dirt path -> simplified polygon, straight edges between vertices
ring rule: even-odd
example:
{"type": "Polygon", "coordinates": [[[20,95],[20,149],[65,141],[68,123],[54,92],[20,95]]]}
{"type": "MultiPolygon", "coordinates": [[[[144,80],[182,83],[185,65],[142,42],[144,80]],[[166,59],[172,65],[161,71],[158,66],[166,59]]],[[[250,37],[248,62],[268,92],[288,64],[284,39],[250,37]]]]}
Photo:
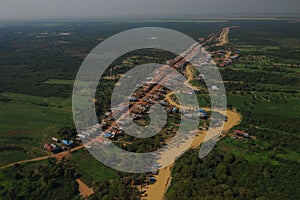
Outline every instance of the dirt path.
{"type": "Polygon", "coordinates": [[[225,60],[231,59],[230,58],[232,52],[231,51],[227,51],[224,59],[225,60]]]}
{"type": "Polygon", "coordinates": [[[16,164],[21,164],[31,162],[39,161],[48,159],[48,158],[52,156],[42,156],[44,157],[40,157],[32,159],[25,160],[12,163],[5,165],[1,167],[0,166],[0,170],[3,169],[14,166],[16,164]]]}
{"type": "MultiPolygon", "coordinates": [[[[56,161],[61,161],[64,157],[71,156],[71,153],[79,150],[84,148],[84,146],[82,145],[71,149],[72,150],[67,151],[52,155],[39,157],[37,158],[20,161],[8,164],[1,167],[0,166],[0,170],[3,169],[14,166],[16,164],[22,164],[26,163],[39,161],[48,159],[49,158],[55,158],[58,160],[56,161]]],[[[79,191],[81,195],[84,199],[87,199],[90,195],[94,194],[94,192],[92,188],[90,188],[83,182],[79,179],[77,179],[76,182],[78,183],[79,187],[79,191]]]]}
{"type": "Polygon", "coordinates": [[[0,170],[3,169],[13,166],[16,164],[22,164],[32,162],[38,161],[45,160],[49,158],[55,158],[59,161],[61,161],[62,158],[70,155],[70,153],[77,151],[85,147],[82,145],[80,146],[78,146],[68,151],[65,151],[57,154],[46,156],[39,157],[31,159],[23,160],[24,161],[19,161],[8,164],[1,167],[0,166],[0,170]]]}
{"type": "Polygon", "coordinates": [[[77,182],[79,186],[79,190],[80,194],[84,199],[88,199],[89,196],[93,194],[94,194],[94,192],[92,188],[90,188],[83,182],[79,179],[77,179],[76,182],[77,182]]]}
{"type": "Polygon", "coordinates": [[[202,89],[202,88],[191,85],[192,84],[188,83],[194,79],[194,70],[192,66],[190,65],[189,64],[186,68],[186,74],[188,78],[184,83],[184,85],[188,86],[187,87],[191,88],[195,91],[198,91],[202,89]]]}
{"type": "Polygon", "coordinates": [[[218,39],[218,43],[214,46],[222,46],[228,43],[229,41],[228,36],[230,31],[230,27],[225,27],[222,29],[222,33],[221,31],[220,35],[218,39]]]}
{"type": "Polygon", "coordinates": [[[179,105],[179,104],[174,101],[173,102],[172,95],[176,94],[176,92],[172,92],[174,91],[170,92],[166,95],[165,100],[166,98],[166,100],[169,104],[178,108],[186,109],[190,109],[188,107],[179,105]]]}
{"type": "MultiPolygon", "coordinates": [[[[61,161],[64,157],[71,156],[71,152],[75,152],[85,147],[82,145],[77,147],[76,147],[68,151],[62,152],[58,154],[46,156],[39,157],[37,158],[20,161],[8,164],[1,167],[0,166],[0,170],[3,169],[14,166],[16,164],[22,164],[26,163],[39,161],[48,159],[49,158],[55,158],[58,160],[56,161],[61,161]]],[[[84,199],[87,199],[90,195],[94,194],[94,192],[92,188],[90,188],[83,182],[79,179],[77,179],[76,182],[78,183],[79,187],[79,191],[81,195],[84,199]]]]}
{"type": "Polygon", "coordinates": [[[173,166],[173,164],[171,165],[166,167],[162,169],[160,169],[158,175],[155,175],[156,181],[154,184],[146,186],[148,187],[146,190],[147,197],[143,197],[140,199],[145,200],[162,200],[164,196],[166,189],[168,185],[168,181],[170,180],[171,174],[171,170],[173,166]]]}
{"type": "Polygon", "coordinates": [[[230,110],[228,108],[226,112],[227,120],[224,124],[223,128],[223,132],[227,132],[233,127],[237,125],[241,122],[242,118],[242,115],[235,110],[230,110]]]}

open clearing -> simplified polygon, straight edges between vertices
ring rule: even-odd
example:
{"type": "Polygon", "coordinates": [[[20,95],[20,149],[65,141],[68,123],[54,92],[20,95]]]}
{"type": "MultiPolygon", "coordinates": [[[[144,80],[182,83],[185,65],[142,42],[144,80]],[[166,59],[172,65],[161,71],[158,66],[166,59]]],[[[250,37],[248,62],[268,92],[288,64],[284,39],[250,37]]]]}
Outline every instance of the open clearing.
{"type": "Polygon", "coordinates": [[[73,125],[70,103],[70,99],[54,98],[45,98],[34,96],[10,93],[4,93],[0,96],[11,100],[6,102],[0,101],[0,108],[1,109],[0,116],[0,144],[2,149],[11,149],[0,152],[1,160],[0,165],[4,165],[13,162],[42,156],[48,154],[43,149],[43,144],[48,141],[51,137],[56,136],[56,132],[63,127],[73,125]]]}
{"type": "Polygon", "coordinates": [[[79,187],[80,195],[85,199],[87,199],[90,195],[94,194],[93,188],[92,190],[90,187],[89,187],[83,182],[79,179],[77,179],[76,182],[78,183],[79,187]]]}
{"type": "Polygon", "coordinates": [[[48,80],[43,83],[46,84],[50,84],[65,85],[72,85],[74,84],[74,80],[59,79],[48,79],[48,80]]]}
{"type": "Polygon", "coordinates": [[[79,172],[82,176],[81,175],[81,180],[85,182],[88,186],[92,186],[92,182],[95,181],[103,182],[104,181],[117,178],[119,177],[116,171],[106,166],[99,161],[91,155],[88,151],[84,150],[79,150],[81,151],[74,152],[72,155],[71,162],[74,166],[79,172]]]}

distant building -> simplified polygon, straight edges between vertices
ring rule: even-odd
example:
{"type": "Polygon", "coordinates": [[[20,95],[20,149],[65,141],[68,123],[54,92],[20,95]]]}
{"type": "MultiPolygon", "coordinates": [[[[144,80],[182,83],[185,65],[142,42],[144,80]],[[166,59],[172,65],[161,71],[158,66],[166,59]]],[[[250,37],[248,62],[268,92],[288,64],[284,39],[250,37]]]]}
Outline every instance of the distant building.
{"type": "Polygon", "coordinates": [[[173,113],[176,113],[178,110],[178,108],[174,107],[172,110],[173,113]]]}
{"type": "Polygon", "coordinates": [[[105,115],[106,117],[110,116],[111,112],[106,112],[105,115]]]}
{"type": "Polygon", "coordinates": [[[129,97],[128,100],[131,101],[137,101],[137,98],[135,97],[129,97]]]}
{"type": "Polygon", "coordinates": [[[113,136],[111,133],[104,133],[103,136],[107,138],[109,138],[113,136]]]}
{"type": "Polygon", "coordinates": [[[53,147],[49,144],[45,144],[44,147],[46,150],[51,151],[53,150],[53,147]]]}
{"type": "Polygon", "coordinates": [[[82,139],[84,139],[86,136],[82,134],[78,134],[77,136],[82,139]]]}
{"type": "Polygon", "coordinates": [[[73,145],[71,144],[73,143],[67,140],[62,140],[62,143],[67,146],[73,145]]]}
{"type": "Polygon", "coordinates": [[[245,131],[238,130],[234,130],[234,132],[236,135],[241,136],[247,138],[250,136],[249,133],[243,132],[245,131]]]}
{"type": "Polygon", "coordinates": [[[153,177],[149,177],[149,181],[154,182],[156,182],[156,179],[153,177]]]}
{"type": "Polygon", "coordinates": [[[163,101],[159,104],[161,104],[163,106],[167,105],[167,103],[163,101]]]}

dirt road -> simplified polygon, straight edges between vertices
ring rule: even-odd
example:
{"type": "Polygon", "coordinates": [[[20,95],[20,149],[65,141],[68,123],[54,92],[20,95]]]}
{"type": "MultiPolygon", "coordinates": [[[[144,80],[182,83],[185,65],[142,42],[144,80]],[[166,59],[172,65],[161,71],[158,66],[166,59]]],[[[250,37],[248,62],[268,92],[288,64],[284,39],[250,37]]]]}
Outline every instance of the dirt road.
{"type": "Polygon", "coordinates": [[[191,85],[192,84],[188,83],[194,79],[194,68],[190,65],[189,64],[186,68],[186,74],[188,78],[184,83],[184,85],[185,85],[190,88],[191,88],[195,91],[200,91],[202,88],[191,85]]]}
{"type": "MultiPolygon", "coordinates": [[[[0,170],[3,169],[14,166],[16,164],[22,164],[26,163],[39,161],[48,159],[49,158],[55,158],[59,161],[63,160],[61,159],[67,156],[71,156],[71,152],[75,152],[85,147],[83,145],[76,147],[68,151],[62,152],[58,154],[46,156],[39,157],[37,158],[20,161],[8,164],[1,167],[0,166],[0,170]]],[[[76,182],[77,182],[79,186],[79,190],[81,195],[84,199],[87,199],[90,195],[94,194],[94,191],[90,188],[83,182],[79,179],[77,179],[76,182]]]]}
{"type": "Polygon", "coordinates": [[[49,158],[55,158],[59,161],[64,157],[68,155],[73,152],[77,151],[84,148],[84,146],[82,145],[80,146],[78,146],[68,151],[65,151],[57,154],[45,156],[35,158],[31,159],[23,160],[24,161],[19,161],[8,164],[1,167],[0,166],[0,170],[6,168],[13,166],[16,164],[22,164],[32,162],[38,161],[45,160],[49,158]]]}
{"type": "Polygon", "coordinates": [[[167,186],[171,176],[171,170],[173,166],[173,164],[171,165],[166,167],[160,170],[159,171],[158,175],[155,175],[156,181],[154,184],[146,186],[148,187],[146,190],[147,197],[142,197],[142,200],[159,200],[163,199],[167,186]]]}
{"type": "Polygon", "coordinates": [[[31,162],[39,161],[48,159],[48,158],[52,156],[42,156],[44,157],[40,157],[32,159],[25,160],[12,163],[5,165],[1,167],[0,166],[0,170],[3,169],[14,166],[16,164],[21,164],[31,162]]]}
{"type": "Polygon", "coordinates": [[[228,43],[229,42],[228,37],[230,31],[230,27],[224,27],[222,30],[218,39],[218,43],[214,46],[222,46],[228,43]]]}
{"type": "Polygon", "coordinates": [[[230,58],[232,52],[231,51],[227,51],[224,59],[225,60],[231,59],[230,58]]]}
{"type": "Polygon", "coordinates": [[[224,124],[223,128],[223,132],[227,132],[233,127],[237,125],[241,122],[242,118],[241,114],[239,113],[235,110],[229,110],[229,108],[226,112],[227,120],[224,124]]]}
{"type": "Polygon", "coordinates": [[[92,188],[90,188],[83,182],[79,179],[77,179],[76,182],[78,183],[79,187],[79,191],[81,196],[85,199],[87,199],[90,195],[94,194],[94,192],[92,188]]]}

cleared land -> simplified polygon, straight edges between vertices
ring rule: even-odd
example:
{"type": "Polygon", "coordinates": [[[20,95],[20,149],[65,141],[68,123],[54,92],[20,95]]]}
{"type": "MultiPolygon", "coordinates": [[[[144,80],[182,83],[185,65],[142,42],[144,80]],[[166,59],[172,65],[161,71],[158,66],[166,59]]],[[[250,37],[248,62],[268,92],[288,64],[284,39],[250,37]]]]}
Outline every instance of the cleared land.
{"type": "Polygon", "coordinates": [[[44,84],[48,84],[61,85],[72,85],[74,84],[74,80],[59,79],[48,79],[48,80],[44,82],[44,84]]]}
{"type": "Polygon", "coordinates": [[[70,99],[56,98],[46,98],[28,95],[24,95],[11,93],[2,93],[1,97],[9,100],[5,102],[1,101],[0,106],[1,111],[0,114],[0,136],[1,134],[0,142],[1,148],[5,150],[0,152],[1,160],[0,165],[4,165],[11,162],[38,157],[47,154],[43,149],[43,145],[53,136],[57,136],[56,131],[65,126],[70,126],[73,124],[72,119],[72,115],[70,105],[71,101],[70,99]]]}
{"type": "Polygon", "coordinates": [[[85,199],[87,199],[90,195],[94,194],[94,193],[93,189],[89,187],[83,182],[79,179],[77,179],[76,182],[78,183],[79,187],[80,195],[85,199]]]}

